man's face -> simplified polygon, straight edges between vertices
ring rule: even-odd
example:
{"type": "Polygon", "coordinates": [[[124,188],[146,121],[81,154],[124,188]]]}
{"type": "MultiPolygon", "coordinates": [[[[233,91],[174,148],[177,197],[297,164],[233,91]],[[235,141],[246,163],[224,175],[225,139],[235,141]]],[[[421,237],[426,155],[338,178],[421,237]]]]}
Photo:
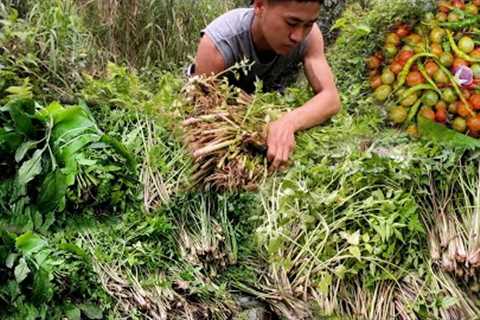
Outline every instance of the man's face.
{"type": "Polygon", "coordinates": [[[265,0],[257,0],[255,3],[255,8],[265,40],[272,50],[278,54],[285,55],[289,53],[294,47],[298,45],[307,37],[318,17],[320,12],[320,4],[317,2],[308,2],[288,1],[276,3],[270,3],[265,0]]]}

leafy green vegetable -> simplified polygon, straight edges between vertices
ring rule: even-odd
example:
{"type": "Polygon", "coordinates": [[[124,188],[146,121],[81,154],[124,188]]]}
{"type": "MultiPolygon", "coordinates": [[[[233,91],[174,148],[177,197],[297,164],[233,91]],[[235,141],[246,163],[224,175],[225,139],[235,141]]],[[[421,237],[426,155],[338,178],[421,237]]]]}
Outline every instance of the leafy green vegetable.
{"type": "Polygon", "coordinates": [[[417,120],[419,133],[424,137],[430,140],[434,141],[439,144],[447,146],[451,148],[466,149],[475,149],[480,147],[480,140],[470,137],[448,128],[442,125],[420,116],[418,116],[417,120]]]}

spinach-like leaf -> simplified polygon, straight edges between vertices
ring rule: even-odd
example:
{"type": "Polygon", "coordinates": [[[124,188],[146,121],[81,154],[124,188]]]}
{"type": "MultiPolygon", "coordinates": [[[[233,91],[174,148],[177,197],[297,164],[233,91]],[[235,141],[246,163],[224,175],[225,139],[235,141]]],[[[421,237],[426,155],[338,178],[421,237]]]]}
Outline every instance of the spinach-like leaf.
{"type": "Polygon", "coordinates": [[[16,238],[16,245],[17,249],[21,251],[25,255],[29,255],[38,251],[45,247],[46,243],[46,241],[38,236],[32,233],[32,232],[28,232],[16,238]]]}
{"type": "Polygon", "coordinates": [[[17,148],[17,149],[15,153],[15,160],[17,163],[22,161],[25,156],[29,150],[33,148],[40,143],[38,142],[40,141],[27,141],[23,143],[17,148]]]}
{"type": "Polygon", "coordinates": [[[34,101],[27,99],[17,99],[19,100],[14,100],[8,103],[7,106],[11,117],[15,124],[15,128],[17,132],[19,132],[28,136],[32,135],[34,131],[34,127],[32,121],[32,116],[34,108],[34,101]]]}
{"type": "Polygon", "coordinates": [[[67,193],[67,179],[65,174],[59,169],[49,173],[41,184],[39,196],[37,200],[37,206],[41,213],[46,213],[54,210],[62,206],[64,202],[66,191],[67,193]]]}
{"type": "Polygon", "coordinates": [[[18,172],[17,178],[16,182],[19,187],[24,188],[28,182],[32,181],[35,177],[41,173],[42,168],[41,164],[42,156],[44,150],[36,150],[31,159],[23,163],[18,172]]]}
{"type": "Polygon", "coordinates": [[[50,301],[53,295],[53,288],[51,282],[52,275],[47,271],[44,268],[40,267],[34,275],[32,291],[32,300],[39,304],[44,303],[50,301]]]}
{"type": "Polygon", "coordinates": [[[30,270],[24,257],[22,257],[19,262],[19,263],[15,268],[14,272],[15,278],[17,283],[20,283],[24,281],[30,272],[32,270],[30,270]]]}
{"type": "Polygon", "coordinates": [[[418,116],[417,119],[419,134],[420,132],[421,136],[429,139],[434,142],[444,145],[459,149],[474,149],[480,147],[480,140],[467,136],[461,133],[457,132],[442,125],[434,122],[421,116],[418,116]]]}

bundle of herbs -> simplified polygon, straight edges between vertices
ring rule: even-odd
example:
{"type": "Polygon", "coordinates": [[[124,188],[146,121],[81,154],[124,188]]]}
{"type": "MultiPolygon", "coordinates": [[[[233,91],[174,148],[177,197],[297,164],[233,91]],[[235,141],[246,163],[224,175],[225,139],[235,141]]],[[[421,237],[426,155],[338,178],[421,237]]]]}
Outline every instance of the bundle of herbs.
{"type": "Polygon", "coordinates": [[[381,158],[371,154],[355,153],[343,161],[326,156],[321,162],[309,167],[305,166],[300,170],[292,170],[287,177],[263,194],[266,217],[256,233],[266,264],[267,271],[263,274],[258,286],[261,291],[270,292],[271,299],[278,300],[273,305],[280,306],[282,301],[288,311],[278,310],[291,319],[310,317],[312,310],[309,304],[318,305],[319,315],[334,314],[340,310],[329,307],[334,300],[327,293],[337,286],[344,286],[343,282],[361,278],[361,285],[366,291],[372,284],[386,279],[400,280],[406,272],[421,265],[423,261],[415,253],[423,250],[421,244],[424,233],[414,198],[401,184],[401,177],[409,168],[402,165],[398,160],[381,158]],[[299,302],[304,307],[298,308],[299,302]]]}
{"type": "Polygon", "coordinates": [[[430,188],[430,193],[424,204],[425,218],[429,227],[429,246],[432,259],[443,271],[451,273],[462,279],[475,281],[480,265],[479,231],[479,185],[480,175],[477,165],[466,164],[467,160],[463,160],[450,175],[441,179],[431,177],[430,188]]]}
{"type": "Polygon", "coordinates": [[[183,122],[185,133],[185,141],[194,158],[194,169],[193,184],[200,184],[204,189],[225,190],[255,190],[268,173],[268,164],[266,158],[266,128],[272,113],[281,111],[281,107],[260,103],[240,89],[229,87],[227,83],[216,77],[193,77],[184,89],[187,99],[189,115],[183,122]]]}
{"type": "Polygon", "coordinates": [[[236,244],[233,228],[225,215],[228,211],[226,207],[218,208],[214,201],[217,196],[206,197],[201,194],[176,197],[170,205],[158,210],[153,214],[137,213],[124,215],[111,224],[99,226],[98,230],[89,230],[80,234],[79,241],[84,249],[89,251],[93,257],[93,267],[103,288],[117,302],[117,312],[124,316],[134,315],[154,319],[228,319],[237,313],[239,308],[228,289],[228,285],[221,277],[228,267],[236,262],[236,244]]]}

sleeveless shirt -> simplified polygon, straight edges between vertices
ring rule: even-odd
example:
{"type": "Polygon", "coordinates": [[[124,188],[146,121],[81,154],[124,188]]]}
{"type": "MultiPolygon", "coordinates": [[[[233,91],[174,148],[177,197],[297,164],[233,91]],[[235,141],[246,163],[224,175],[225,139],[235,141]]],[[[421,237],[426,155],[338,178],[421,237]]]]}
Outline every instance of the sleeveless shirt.
{"type": "Polygon", "coordinates": [[[201,35],[208,35],[224,59],[225,67],[228,68],[239,62],[246,60],[252,66],[246,70],[238,70],[236,78],[233,72],[227,74],[230,83],[239,87],[250,93],[254,91],[255,87],[255,81],[258,79],[263,81],[263,91],[281,90],[290,84],[295,80],[304,57],[306,46],[305,40],[295,47],[286,55],[275,55],[268,61],[261,60],[254,46],[251,29],[254,16],[254,8],[238,8],[230,11],[213,20],[206,28],[202,30],[201,35]]]}

